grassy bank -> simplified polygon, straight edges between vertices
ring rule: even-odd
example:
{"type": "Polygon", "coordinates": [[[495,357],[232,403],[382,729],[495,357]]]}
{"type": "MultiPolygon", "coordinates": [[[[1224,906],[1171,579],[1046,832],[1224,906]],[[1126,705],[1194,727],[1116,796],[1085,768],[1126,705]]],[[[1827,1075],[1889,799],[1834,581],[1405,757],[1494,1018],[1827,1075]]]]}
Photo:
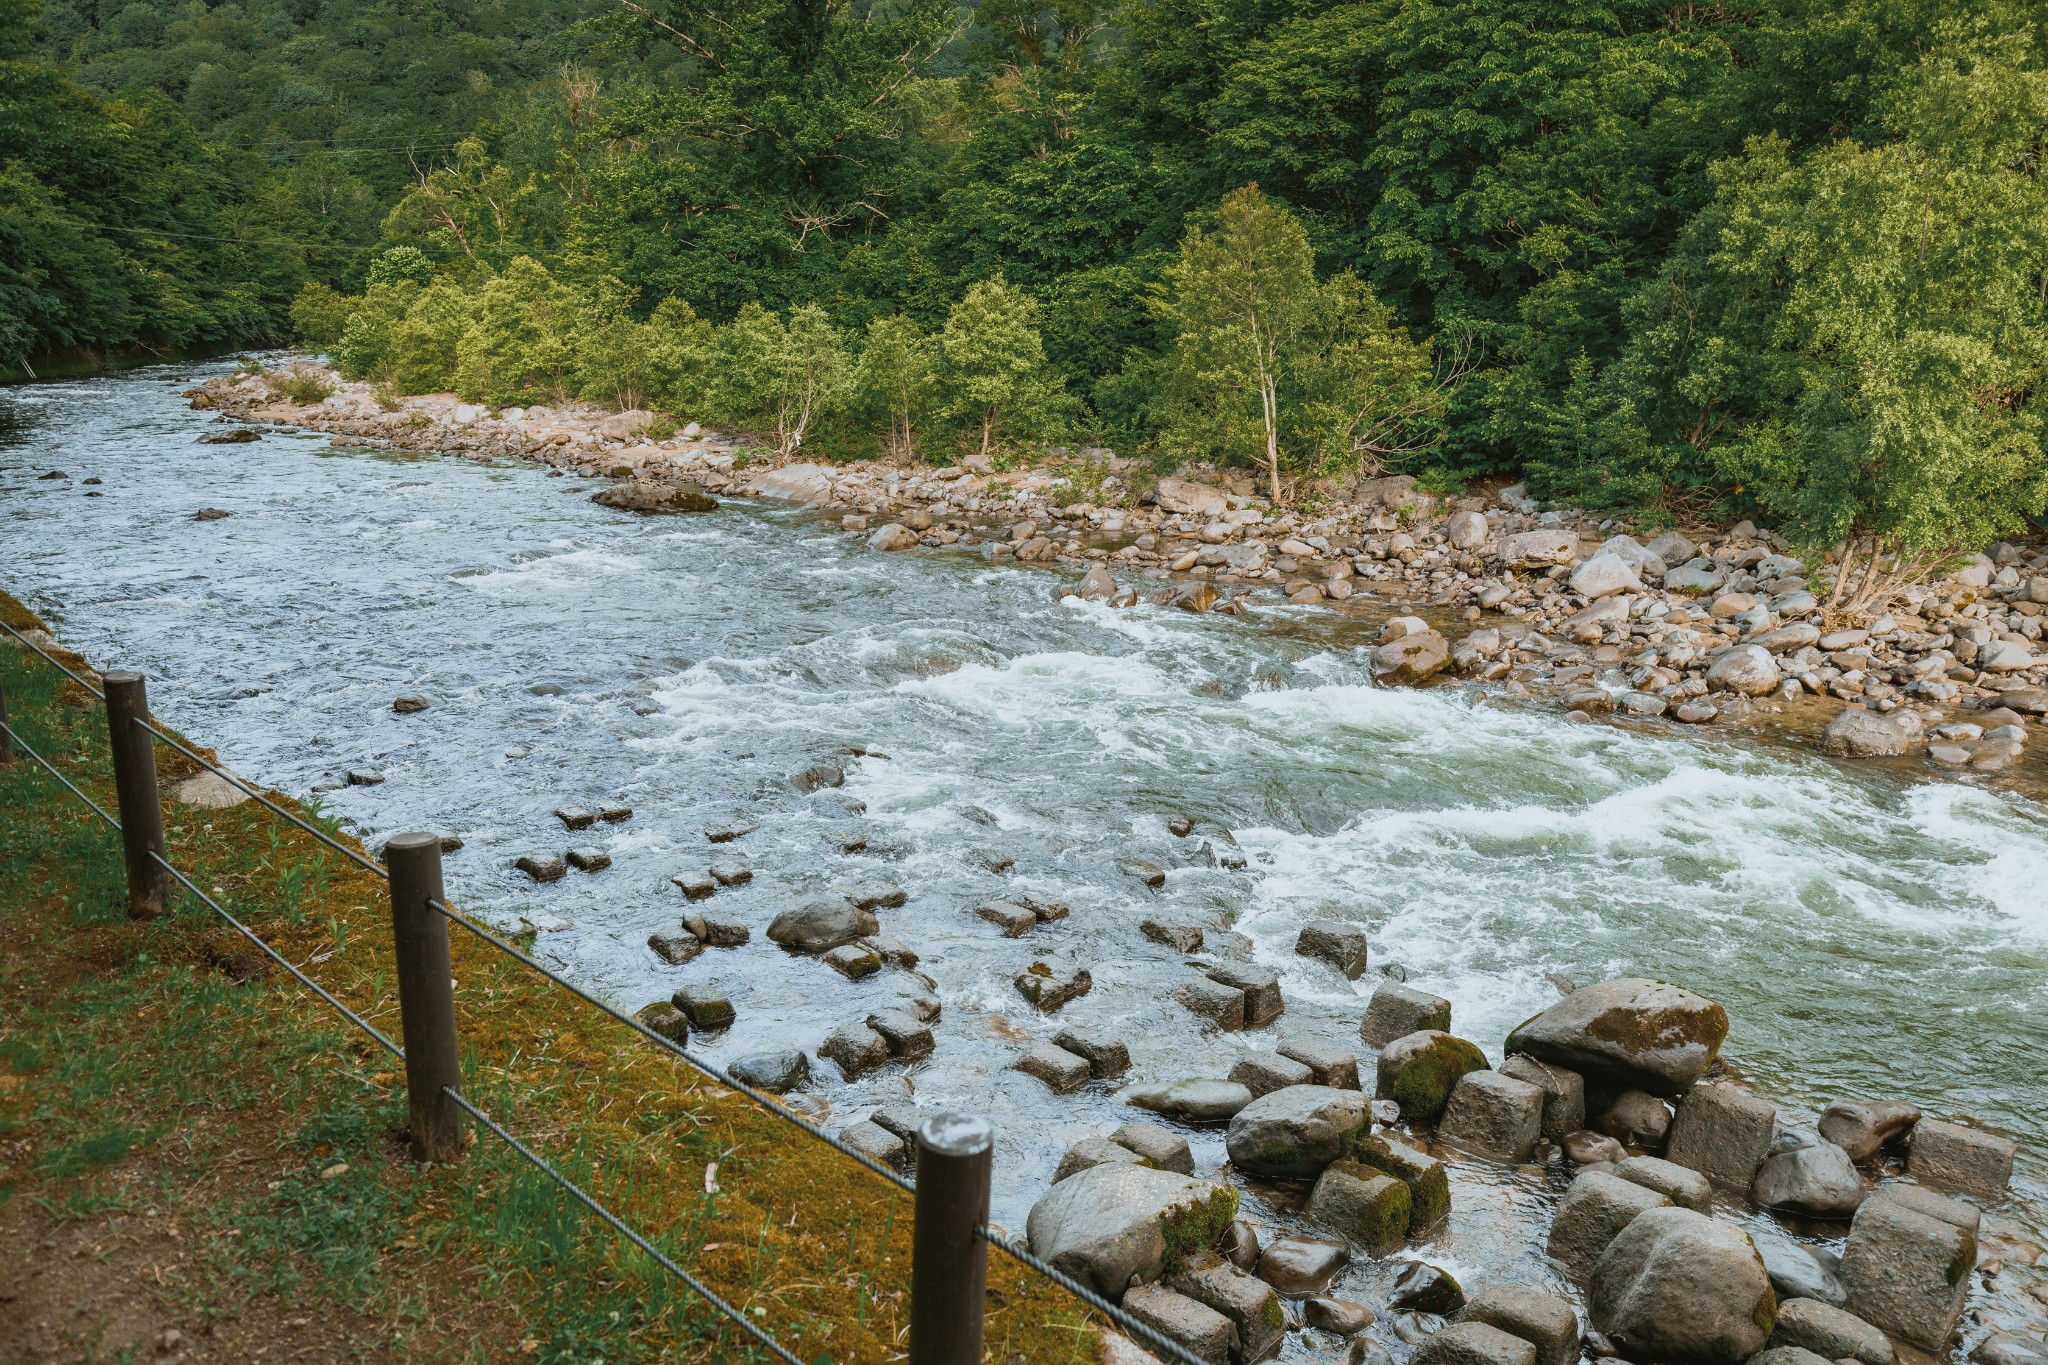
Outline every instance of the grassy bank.
{"type": "MultiPolygon", "coordinates": [[[[747,1355],[743,1337],[487,1133],[457,1166],[419,1169],[405,1157],[403,1083],[389,1057],[185,894],[160,922],[129,921],[115,834],[23,757],[0,770],[0,1062],[0,1337],[80,1360],[153,1359],[161,1332],[192,1359],[719,1360],[747,1355]]],[[[909,1197],[749,1102],[717,1086],[460,932],[452,944],[468,1094],[808,1361],[887,1362],[905,1351],[910,1230],[909,1197]]],[[[384,884],[251,802],[220,812],[183,807],[169,792],[194,766],[160,747],[170,858],[294,963],[390,1035],[398,1031],[384,884]]],[[[111,810],[103,712],[89,695],[11,640],[0,644],[0,677],[13,727],[111,810]]],[[[1092,1360],[1096,1340],[1070,1297],[992,1256],[988,1345],[996,1360],[1092,1360]]],[[[23,630],[40,623],[2,594],[0,618],[23,630]]]]}

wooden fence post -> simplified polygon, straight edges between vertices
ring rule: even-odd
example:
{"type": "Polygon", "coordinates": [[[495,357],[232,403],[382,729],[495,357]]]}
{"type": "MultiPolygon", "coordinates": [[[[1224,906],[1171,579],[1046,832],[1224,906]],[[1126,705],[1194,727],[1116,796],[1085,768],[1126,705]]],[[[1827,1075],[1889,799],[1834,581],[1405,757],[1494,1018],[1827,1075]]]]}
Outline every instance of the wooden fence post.
{"type": "Polygon", "coordinates": [[[411,1152],[416,1160],[448,1163],[460,1159],[464,1144],[464,1113],[443,1089],[462,1089],[446,918],[427,904],[429,900],[445,903],[439,836],[416,831],[391,837],[384,854],[389,878],[409,1107],[411,1152]]]}
{"type": "Polygon", "coordinates": [[[992,1169],[993,1129],[986,1119],[971,1115],[941,1114],[925,1121],[918,1131],[908,1365],[982,1365],[987,1245],[977,1231],[987,1221],[992,1169]]]}
{"type": "Polygon", "coordinates": [[[169,879],[153,738],[145,725],[150,716],[143,674],[128,670],[114,670],[103,675],[110,744],[129,891],[129,911],[132,918],[153,919],[165,913],[169,897],[169,879]]]}

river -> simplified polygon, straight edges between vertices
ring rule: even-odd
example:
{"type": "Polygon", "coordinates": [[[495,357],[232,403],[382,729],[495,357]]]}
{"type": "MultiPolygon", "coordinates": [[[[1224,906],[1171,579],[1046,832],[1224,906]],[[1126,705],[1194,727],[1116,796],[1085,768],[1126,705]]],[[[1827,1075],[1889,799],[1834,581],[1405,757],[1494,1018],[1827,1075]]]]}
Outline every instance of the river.
{"type": "MultiPolygon", "coordinates": [[[[1292,952],[1301,921],[1336,916],[1369,926],[1373,960],[1454,1001],[1454,1028],[1498,1058],[1504,1032],[1557,997],[1546,977],[1660,976],[1722,1001],[1734,1021],[1724,1055],[1795,1118],[1836,1098],[1901,1099],[1977,1118],[2022,1142],[2012,1216],[2037,1229],[2047,1196],[2048,812],[2022,793],[1832,762],[1787,746],[1583,725],[1462,687],[1382,691],[1367,680],[1364,618],[1288,609],[1235,620],[1054,601],[1052,575],[962,554],[878,555],[799,509],[735,500],[710,517],[645,519],[595,506],[578,483],[534,468],[334,449],[323,436],[272,432],[253,445],[198,445],[212,415],[188,410],[178,390],[220,367],[184,365],[0,390],[0,581],[96,663],[144,670],[157,712],[253,780],[318,800],[368,841],[419,826],[462,836],[447,872],[453,897],[494,923],[542,923],[541,955],[628,1008],[701,978],[729,987],[739,1023],[701,1046],[714,1058],[819,1042],[834,1025],[926,988],[899,970],[855,983],[775,949],[760,932],[776,910],[858,878],[900,884],[910,903],[882,914],[884,932],[914,946],[946,1007],[931,1062],[819,1090],[835,1125],[886,1099],[985,1111],[999,1126],[996,1218],[1017,1228],[1067,1145],[1135,1115],[1101,1087],[1061,1099],[1006,1066],[1025,1041],[1083,1022],[1124,1036],[1141,1080],[1224,1074],[1236,1054],[1294,1036],[1350,1047],[1377,970],[1355,983],[1292,952]],[[1137,929],[1153,913],[1235,931],[1283,982],[1288,1013],[1268,1031],[1214,1036],[1168,997],[1188,968],[1137,929]],[[644,946],[685,908],[671,875],[742,860],[755,879],[706,903],[754,925],[754,942],[672,969],[644,946]],[[1090,967],[1095,989],[1050,1022],[1016,995],[1009,978],[1048,949],[1090,967]],[[1070,918],[1013,942],[973,915],[982,901],[1022,894],[1070,903],[1070,918]],[[575,843],[602,844],[612,868],[536,888],[510,864],[575,843]],[[1230,831],[1249,866],[1217,868],[1166,828],[1177,814],[1230,831]],[[634,807],[630,822],[565,836],[553,808],[616,799],[634,807]],[[844,763],[845,786],[805,798],[786,779],[815,763],[844,763]],[[703,829],[735,820],[758,831],[714,850],[703,829]],[[1170,869],[1152,891],[1119,866],[1136,857],[1170,869]],[[377,787],[332,786],[364,766],[387,775],[377,787]],[[429,696],[428,712],[394,715],[394,696],[429,696]],[[833,836],[854,827],[869,851],[844,856],[833,836]]],[[[1438,1259],[1484,1278],[1540,1246],[1546,1179],[1470,1165],[1438,1259]]],[[[1198,1165],[1223,1161],[1220,1133],[1196,1137],[1198,1165]]]]}

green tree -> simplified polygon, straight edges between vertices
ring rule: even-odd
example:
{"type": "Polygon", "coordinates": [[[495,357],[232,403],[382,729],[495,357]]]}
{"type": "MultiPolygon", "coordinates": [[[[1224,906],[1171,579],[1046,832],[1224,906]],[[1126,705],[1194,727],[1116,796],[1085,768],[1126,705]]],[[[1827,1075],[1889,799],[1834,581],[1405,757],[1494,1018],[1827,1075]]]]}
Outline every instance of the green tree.
{"type": "Polygon", "coordinates": [[[1173,330],[1172,348],[1180,396],[1167,440],[1183,448],[1208,444],[1202,426],[1216,423],[1227,441],[1248,428],[1257,430],[1270,498],[1283,499],[1281,437],[1285,406],[1293,403],[1292,370],[1312,344],[1323,304],[1307,234],[1297,218],[1251,185],[1223,197],[1214,233],[1193,227],[1184,238],[1179,259],[1169,266],[1154,299],[1161,317],[1173,330]]]}
{"type": "Polygon", "coordinates": [[[810,304],[792,311],[788,324],[758,304],[748,304],[730,325],[719,331],[714,346],[710,394],[716,419],[767,432],[779,456],[787,457],[800,450],[814,423],[840,394],[851,371],[842,336],[821,307],[810,304]]]}
{"type": "Polygon", "coordinates": [[[327,284],[317,281],[309,281],[294,300],[290,312],[292,323],[298,338],[312,346],[331,347],[341,339],[356,302],[340,294],[327,284]]]}
{"type": "Polygon", "coordinates": [[[456,383],[460,392],[470,400],[495,404],[549,397],[558,402],[567,399],[580,311],[575,296],[538,262],[522,255],[514,259],[504,274],[488,280],[477,299],[472,321],[461,333],[457,349],[456,383]]]}
{"type": "MultiPolygon", "coordinates": [[[[389,328],[388,358],[383,369],[400,393],[439,392],[455,386],[461,344],[477,313],[471,288],[445,277],[416,292],[404,315],[389,328]]],[[[381,288],[411,288],[410,283],[381,288]]]]}
{"type": "Polygon", "coordinates": [[[915,459],[917,432],[938,398],[938,348],[933,338],[911,318],[899,314],[877,319],[867,328],[857,368],[858,390],[880,410],[888,433],[886,446],[891,453],[915,459]]]}
{"type": "Polygon", "coordinates": [[[2048,479],[2037,396],[2048,370],[2048,198],[2041,179],[2041,148],[2048,145],[2048,79],[2023,37],[1957,27],[1902,79],[1879,116],[1887,141],[1838,141],[1801,160],[1782,138],[1757,139],[1742,157],[1716,167],[1717,196],[1631,312],[1637,324],[1629,351],[1606,373],[1581,385],[1587,464],[1594,473],[1644,458],[1662,481],[1706,485],[1775,517],[1805,546],[1838,551],[1831,607],[1861,611],[1957,553],[2015,532],[2048,504],[2048,479]]]}
{"type": "Polygon", "coordinates": [[[650,395],[655,404],[674,415],[691,416],[706,402],[715,330],[711,323],[701,318],[687,302],[672,296],[657,305],[646,324],[650,395]]]}
{"type": "Polygon", "coordinates": [[[1047,367],[1035,301],[999,276],[973,284],[949,312],[939,342],[947,383],[959,415],[980,427],[980,452],[987,454],[998,431],[1029,435],[1041,434],[1050,426],[1057,409],[1057,383],[1047,367]]]}

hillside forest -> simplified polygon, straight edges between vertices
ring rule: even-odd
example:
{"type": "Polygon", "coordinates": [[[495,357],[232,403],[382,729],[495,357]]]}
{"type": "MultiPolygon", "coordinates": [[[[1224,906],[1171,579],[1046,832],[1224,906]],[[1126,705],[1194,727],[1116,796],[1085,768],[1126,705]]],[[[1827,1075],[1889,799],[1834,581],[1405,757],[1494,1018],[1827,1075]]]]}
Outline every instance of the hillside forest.
{"type": "Polygon", "coordinates": [[[1866,536],[1900,554],[1939,555],[2026,531],[2048,508],[2041,388],[2048,352],[2048,10],[2009,0],[1126,0],[0,0],[0,368],[23,371],[66,355],[183,354],[289,340],[326,350],[349,377],[497,405],[582,398],[720,424],[818,459],[1026,452],[1049,443],[1248,468],[1276,503],[1390,471],[1449,488],[1486,475],[1527,477],[1540,495],[1657,522],[1754,515],[1810,547],[1866,536]]]}

